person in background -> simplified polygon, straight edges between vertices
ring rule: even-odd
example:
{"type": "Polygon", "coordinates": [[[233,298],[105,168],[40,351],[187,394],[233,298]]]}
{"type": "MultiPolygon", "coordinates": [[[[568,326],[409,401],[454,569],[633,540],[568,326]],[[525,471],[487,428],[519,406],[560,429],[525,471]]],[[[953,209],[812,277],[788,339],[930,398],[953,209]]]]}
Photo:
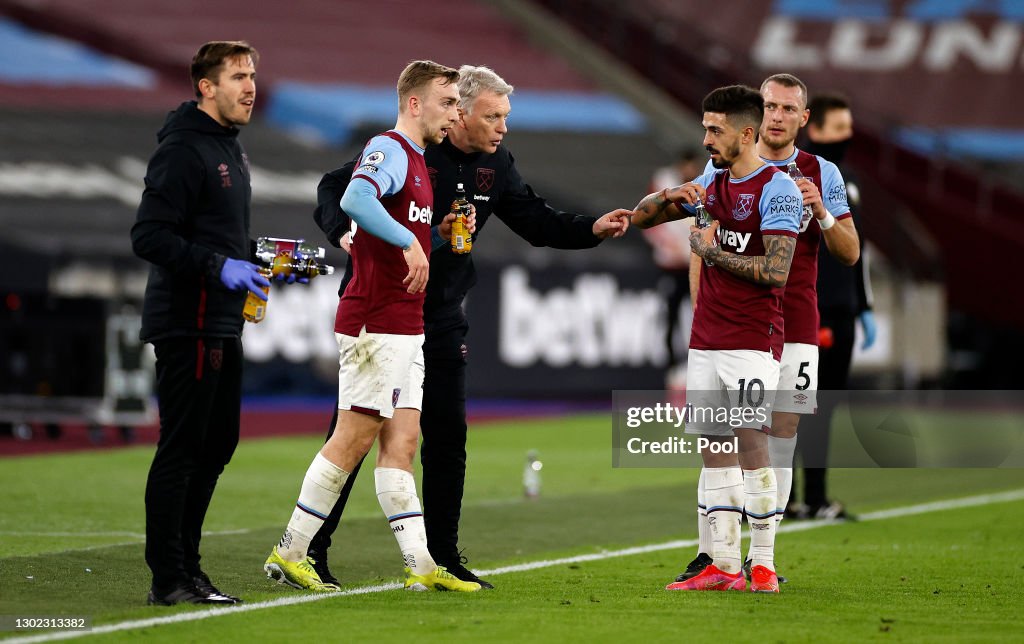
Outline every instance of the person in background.
{"type": "MultiPolygon", "coordinates": [[[[665,298],[668,320],[665,342],[669,359],[666,387],[670,389],[680,389],[685,387],[686,353],[682,345],[686,343],[687,338],[679,338],[683,303],[689,299],[689,266],[690,260],[689,227],[685,221],[677,221],[642,230],[645,240],[652,246],[654,262],[663,275],[659,288],[665,298]]],[[[678,186],[700,175],[703,161],[695,150],[682,149],[672,164],[658,168],[653,174],[649,188],[649,193],[655,193],[663,189],[678,186]]]]}
{"type": "MultiPolygon", "coordinates": [[[[855,324],[860,323],[863,333],[862,350],[872,346],[877,336],[877,326],[872,309],[872,300],[866,257],[862,246],[859,261],[852,267],[841,264],[822,246],[819,253],[817,287],[820,318],[819,349],[819,387],[822,391],[847,389],[855,335],[855,324]]],[[[841,163],[853,135],[853,117],[848,101],[841,95],[828,93],[815,96],[809,101],[810,117],[806,130],[807,142],[801,148],[838,165],[845,180],[849,205],[857,228],[861,229],[860,194],[854,178],[841,163]]],[[[805,418],[813,427],[804,433],[798,449],[803,458],[803,503],[789,503],[786,514],[798,518],[845,518],[847,514],[843,505],[828,498],[826,485],[827,471],[825,467],[808,467],[807,464],[823,464],[827,462],[831,421],[835,406],[834,396],[825,396],[819,401],[818,416],[805,418]]]]}

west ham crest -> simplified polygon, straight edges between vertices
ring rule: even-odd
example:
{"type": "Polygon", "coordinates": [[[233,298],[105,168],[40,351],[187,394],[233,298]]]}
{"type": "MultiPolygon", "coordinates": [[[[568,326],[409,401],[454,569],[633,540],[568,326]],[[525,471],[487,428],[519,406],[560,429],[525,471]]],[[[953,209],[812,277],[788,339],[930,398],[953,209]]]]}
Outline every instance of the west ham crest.
{"type": "Polygon", "coordinates": [[[394,388],[392,395],[392,407],[397,406],[401,392],[401,388],[394,388]]]}
{"type": "Polygon", "coordinates": [[[742,221],[748,218],[751,214],[753,210],[755,194],[740,194],[739,199],[732,213],[733,217],[736,221],[742,221]]]}
{"type": "Polygon", "coordinates": [[[222,367],[223,359],[223,349],[214,349],[209,352],[209,359],[211,368],[215,371],[220,371],[222,367]]]}
{"type": "Polygon", "coordinates": [[[229,168],[226,164],[222,163],[217,168],[219,172],[220,176],[222,180],[222,188],[228,188],[232,187],[229,168]]]}
{"type": "Polygon", "coordinates": [[[485,168],[478,168],[476,171],[476,185],[479,190],[483,192],[487,192],[492,188],[494,179],[495,172],[493,169],[485,168]]]}

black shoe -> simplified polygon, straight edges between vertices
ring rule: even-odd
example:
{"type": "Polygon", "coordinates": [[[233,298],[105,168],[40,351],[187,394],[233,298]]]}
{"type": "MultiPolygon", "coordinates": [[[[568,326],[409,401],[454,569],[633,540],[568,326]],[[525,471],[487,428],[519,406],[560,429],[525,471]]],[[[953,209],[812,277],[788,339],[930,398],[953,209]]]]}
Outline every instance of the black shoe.
{"type": "MultiPolygon", "coordinates": [[[[752,574],[751,570],[752,568],[752,560],[748,558],[744,562],[742,568],[744,576],[747,582],[751,582],[752,574]]],[[[788,578],[778,574],[776,570],[777,581],[781,584],[788,583],[788,578]]]]}
{"type": "Polygon", "coordinates": [[[470,570],[465,567],[468,562],[468,558],[464,556],[459,551],[457,558],[446,561],[435,561],[440,566],[444,566],[448,572],[462,581],[479,583],[482,589],[494,589],[493,584],[480,578],[470,570]]]}
{"type": "Polygon", "coordinates": [[[340,588],[340,582],[331,572],[328,565],[327,551],[318,552],[318,551],[309,550],[306,555],[310,560],[314,569],[324,584],[332,584],[340,588]]]}
{"type": "Polygon", "coordinates": [[[816,519],[839,520],[855,520],[855,517],[847,513],[843,504],[837,501],[833,501],[810,508],[809,512],[810,516],[816,519]]]}
{"type": "Polygon", "coordinates": [[[793,502],[788,504],[784,512],[784,519],[797,520],[803,520],[811,518],[813,515],[807,505],[799,502],[793,502]]]}
{"type": "Polygon", "coordinates": [[[191,583],[183,583],[166,593],[151,589],[147,599],[147,605],[171,606],[184,603],[197,604],[230,605],[235,602],[225,602],[223,598],[214,599],[203,593],[191,583]]]}
{"type": "Polygon", "coordinates": [[[240,598],[229,595],[221,591],[213,585],[210,579],[204,572],[200,571],[198,576],[193,577],[192,581],[197,590],[208,599],[212,600],[214,603],[229,604],[239,604],[244,601],[240,598]]]}
{"type": "Polygon", "coordinates": [[[686,570],[676,577],[675,581],[680,582],[685,581],[700,574],[706,567],[712,564],[713,558],[706,553],[700,552],[687,566],[686,570]]]}

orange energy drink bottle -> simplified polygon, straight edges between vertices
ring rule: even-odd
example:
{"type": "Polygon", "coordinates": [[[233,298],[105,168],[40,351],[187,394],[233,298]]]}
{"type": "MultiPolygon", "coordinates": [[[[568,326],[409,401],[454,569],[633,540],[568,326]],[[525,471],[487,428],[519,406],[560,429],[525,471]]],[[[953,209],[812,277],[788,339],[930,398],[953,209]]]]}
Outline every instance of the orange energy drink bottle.
{"type": "MultiPolygon", "coordinates": [[[[250,291],[247,296],[243,310],[243,318],[248,322],[258,323],[264,319],[269,301],[264,301],[250,291]]],[[[273,273],[270,269],[260,267],[259,271],[262,276],[269,280],[272,279],[273,273]]],[[[269,297],[269,285],[260,289],[269,297]]]]}
{"type": "Polygon", "coordinates": [[[470,233],[466,224],[466,219],[469,213],[469,206],[462,183],[457,184],[456,197],[452,204],[450,212],[456,214],[456,218],[452,225],[451,240],[452,252],[456,254],[467,254],[471,252],[472,246],[472,238],[470,233]]]}

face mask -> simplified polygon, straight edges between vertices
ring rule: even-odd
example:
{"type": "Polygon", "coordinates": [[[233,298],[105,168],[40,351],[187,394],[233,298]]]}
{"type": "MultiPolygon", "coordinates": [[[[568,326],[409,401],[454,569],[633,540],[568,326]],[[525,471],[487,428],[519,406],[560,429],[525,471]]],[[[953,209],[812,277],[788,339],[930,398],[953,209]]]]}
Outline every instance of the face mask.
{"type": "Polygon", "coordinates": [[[829,143],[818,143],[808,140],[803,149],[807,153],[818,155],[827,160],[837,164],[841,162],[852,139],[848,138],[843,140],[829,143]]]}

